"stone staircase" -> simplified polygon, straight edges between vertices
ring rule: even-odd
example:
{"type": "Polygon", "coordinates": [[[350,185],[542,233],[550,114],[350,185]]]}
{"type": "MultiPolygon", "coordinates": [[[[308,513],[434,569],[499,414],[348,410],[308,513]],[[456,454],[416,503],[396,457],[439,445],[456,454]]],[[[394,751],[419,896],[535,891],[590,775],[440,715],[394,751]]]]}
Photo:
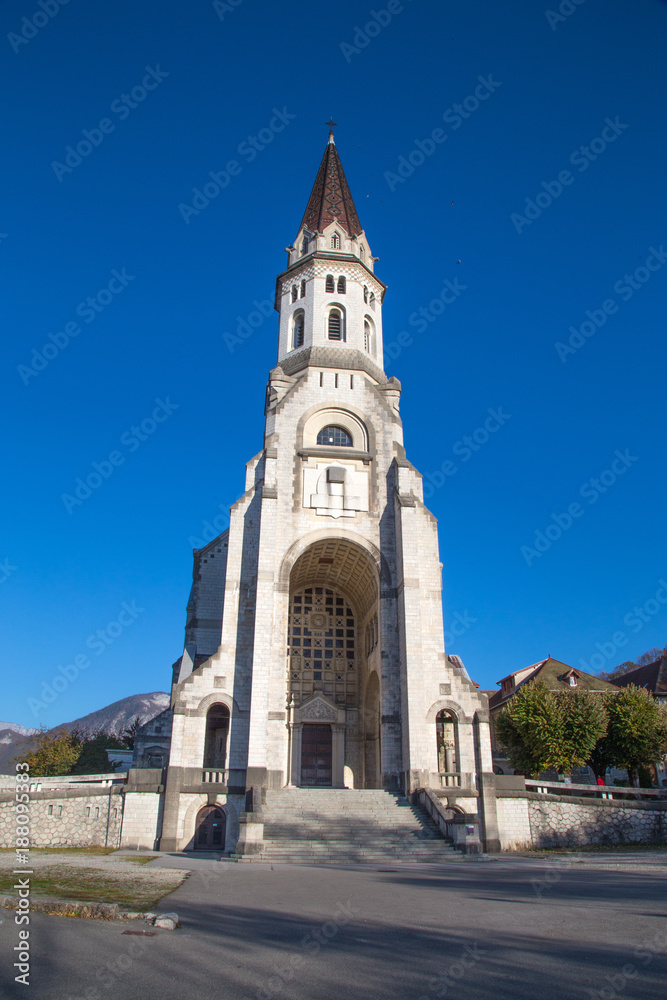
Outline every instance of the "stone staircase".
{"type": "Polygon", "coordinates": [[[291,788],[278,791],[268,791],[263,809],[264,833],[264,847],[261,854],[236,858],[237,860],[302,864],[368,864],[401,862],[424,863],[439,863],[462,859],[462,855],[443,837],[426,813],[403,797],[381,790],[365,790],[314,788],[291,788]]]}

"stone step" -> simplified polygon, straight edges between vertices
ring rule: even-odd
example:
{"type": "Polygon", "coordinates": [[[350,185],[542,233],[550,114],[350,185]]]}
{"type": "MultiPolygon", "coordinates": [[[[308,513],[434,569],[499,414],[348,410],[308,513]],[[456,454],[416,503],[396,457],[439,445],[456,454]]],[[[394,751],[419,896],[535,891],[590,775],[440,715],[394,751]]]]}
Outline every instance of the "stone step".
{"type": "Polygon", "coordinates": [[[292,789],[269,791],[262,809],[265,838],[261,854],[231,859],[246,862],[265,862],[307,864],[389,864],[405,861],[417,863],[437,863],[460,859],[460,855],[441,835],[426,813],[410,804],[406,798],[382,790],[320,789],[292,789]]]}

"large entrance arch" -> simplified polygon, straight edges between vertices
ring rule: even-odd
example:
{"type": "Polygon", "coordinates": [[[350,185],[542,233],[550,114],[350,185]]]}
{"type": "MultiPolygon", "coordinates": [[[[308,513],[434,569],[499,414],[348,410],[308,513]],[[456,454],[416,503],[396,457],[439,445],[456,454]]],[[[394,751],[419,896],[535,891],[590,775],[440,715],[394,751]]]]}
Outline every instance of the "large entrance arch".
{"type": "Polygon", "coordinates": [[[296,785],[341,786],[344,772],[355,787],[378,787],[380,780],[379,737],[380,691],[375,661],[379,655],[378,643],[368,643],[369,626],[377,635],[379,618],[377,569],[371,556],[359,545],[345,538],[327,537],[314,542],[296,561],[291,571],[289,585],[287,696],[290,707],[290,758],[288,772],[296,785]],[[372,670],[375,679],[370,686],[372,725],[362,701],[362,692],[369,690],[368,678],[372,670]],[[371,746],[365,750],[367,732],[371,746]]]}

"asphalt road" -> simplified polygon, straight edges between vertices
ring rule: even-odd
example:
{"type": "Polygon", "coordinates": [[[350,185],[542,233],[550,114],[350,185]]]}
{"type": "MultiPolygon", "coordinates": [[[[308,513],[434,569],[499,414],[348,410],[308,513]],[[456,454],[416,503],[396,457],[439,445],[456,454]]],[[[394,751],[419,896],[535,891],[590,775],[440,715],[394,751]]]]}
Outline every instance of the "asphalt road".
{"type": "Polygon", "coordinates": [[[213,861],[172,858],[171,864],[196,868],[184,885],[160,904],[160,911],[177,910],[183,928],[146,937],[123,934],[138,924],[52,917],[37,913],[30,918],[31,972],[29,989],[13,982],[12,949],[19,939],[11,911],[0,910],[0,981],[3,997],[27,996],[35,1000],[177,1000],[298,998],[302,1000],[431,1000],[455,997],[459,1000],[526,1000],[530,998],[664,1000],[667,967],[666,868],[659,856],[647,855],[635,865],[556,859],[543,862],[523,859],[460,862],[446,866],[310,867],[226,864],[213,861]]]}

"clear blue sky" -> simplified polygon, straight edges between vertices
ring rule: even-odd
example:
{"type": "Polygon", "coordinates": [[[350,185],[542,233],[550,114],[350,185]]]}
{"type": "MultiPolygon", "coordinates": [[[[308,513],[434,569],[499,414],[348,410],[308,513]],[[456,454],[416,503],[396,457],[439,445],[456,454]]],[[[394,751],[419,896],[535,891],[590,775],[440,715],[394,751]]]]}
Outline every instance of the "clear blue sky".
{"type": "Polygon", "coordinates": [[[244,490],[244,463],[262,447],[264,385],[277,351],[277,314],[273,313],[231,353],[223,338],[272,293],[321,159],[331,113],[339,123],[337,145],[384,282],[387,371],[403,383],[402,412],[408,456],[436,485],[427,503],[439,519],[446,629],[462,633],[449,644],[483,687],[549,653],[576,666],[603,648],[598,665],[612,665],[667,641],[667,605],[655,597],[666,574],[664,429],[667,266],[666,124],[667,4],[654,0],[585,0],[557,20],[545,16],[546,0],[419,0],[393,5],[390,23],[356,33],[388,4],[244,1],[231,4],[147,0],[94,5],[72,0],[50,17],[35,3],[6,0],[0,6],[4,141],[0,252],[3,292],[2,391],[6,414],[2,443],[3,677],[1,718],[30,725],[69,720],[129,694],[168,689],[171,663],[181,652],[193,548],[205,527],[244,490]],[[240,164],[224,190],[196,215],[178,209],[231,160],[240,164]],[[28,704],[77,656],[90,662],[35,716],[28,704]],[[108,476],[80,506],[62,502],[96,462],[108,476]],[[461,292],[441,315],[412,316],[438,296],[448,278],[461,292]],[[442,130],[410,177],[391,178],[435,129],[442,130]],[[534,555],[535,536],[577,503],[570,528],[551,528],[534,555]],[[510,417],[489,436],[483,424],[498,407],[510,417]],[[117,619],[110,646],[87,638],[117,619]],[[83,140],[94,142],[78,164],[65,150],[83,140]],[[157,399],[178,407],[151,424],[157,399]],[[289,116],[281,132],[267,133],[276,110],[289,116]],[[62,349],[48,337],[79,329],[62,349]],[[272,140],[252,156],[248,136],[272,140]],[[51,359],[36,373],[44,344],[51,359]],[[145,421],[142,441],[129,429],[145,421]]]}

